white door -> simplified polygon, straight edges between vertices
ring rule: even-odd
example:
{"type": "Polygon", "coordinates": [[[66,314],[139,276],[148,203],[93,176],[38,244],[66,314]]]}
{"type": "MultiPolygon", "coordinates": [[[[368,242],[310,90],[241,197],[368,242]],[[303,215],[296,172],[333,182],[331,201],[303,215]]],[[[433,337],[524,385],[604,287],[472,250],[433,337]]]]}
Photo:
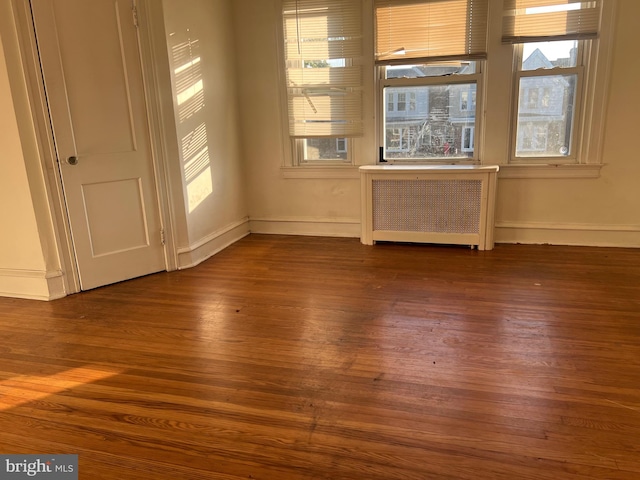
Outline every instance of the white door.
{"type": "Polygon", "coordinates": [[[54,136],[81,286],[85,290],[166,269],[158,201],[156,192],[137,35],[132,8],[132,0],[31,0],[54,136]]]}

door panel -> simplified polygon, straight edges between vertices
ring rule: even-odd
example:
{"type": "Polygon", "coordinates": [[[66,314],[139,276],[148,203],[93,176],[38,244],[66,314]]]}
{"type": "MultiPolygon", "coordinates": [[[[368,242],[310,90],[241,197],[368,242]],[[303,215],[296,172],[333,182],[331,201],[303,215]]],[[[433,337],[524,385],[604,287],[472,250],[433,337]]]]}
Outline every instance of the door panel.
{"type": "Polygon", "coordinates": [[[149,243],[149,237],[146,227],[146,213],[144,209],[141,182],[135,179],[128,179],[119,181],[98,183],[82,186],[84,205],[88,222],[89,233],[93,257],[114,254],[146,247],[149,243]],[[112,225],[118,223],[122,226],[116,230],[112,229],[112,225]],[[112,200],[108,203],[104,202],[105,197],[112,200]]]}
{"type": "Polygon", "coordinates": [[[77,263],[83,290],[166,269],[161,240],[161,227],[152,160],[136,28],[134,24],[130,0],[31,0],[47,95],[77,263]],[[77,164],[71,164],[68,157],[77,157],[77,164]]]}
{"type": "Polygon", "coordinates": [[[123,28],[131,27],[130,8],[126,9],[128,22],[120,22],[120,2],[56,0],[51,5],[56,25],[56,39],[60,50],[59,54],[67,92],[73,93],[67,96],[71,127],[75,135],[77,149],[85,154],[103,154],[136,151],[136,130],[133,122],[138,105],[132,104],[130,92],[140,95],[135,86],[129,83],[137,81],[136,77],[128,78],[127,64],[136,59],[127,57],[129,45],[133,40],[123,28]],[[100,14],[100,22],[88,22],[77,18],[79,14],[83,19],[100,14]]]}

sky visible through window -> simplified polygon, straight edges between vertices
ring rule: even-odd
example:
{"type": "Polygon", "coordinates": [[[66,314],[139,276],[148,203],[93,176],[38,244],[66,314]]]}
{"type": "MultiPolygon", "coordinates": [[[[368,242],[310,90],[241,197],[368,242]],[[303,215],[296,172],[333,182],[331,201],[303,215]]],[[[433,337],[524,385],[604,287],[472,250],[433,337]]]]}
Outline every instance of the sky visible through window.
{"type": "Polygon", "coordinates": [[[559,58],[568,58],[572,48],[576,47],[577,42],[574,40],[568,40],[564,41],[540,42],[523,44],[523,59],[525,60],[538,48],[545,56],[548,60],[553,61],[557,60],[559,58]]]}

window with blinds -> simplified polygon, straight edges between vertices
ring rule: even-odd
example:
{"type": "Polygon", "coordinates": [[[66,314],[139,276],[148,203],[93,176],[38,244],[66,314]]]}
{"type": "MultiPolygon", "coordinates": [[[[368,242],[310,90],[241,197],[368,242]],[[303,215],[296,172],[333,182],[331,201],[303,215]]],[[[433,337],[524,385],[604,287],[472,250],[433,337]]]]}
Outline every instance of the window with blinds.
{"type": "Polygon", "coordinates": [[[512,138],[511,156],[513,161],[536,162],[548,162],[550,158],[559,163],[575,163],[578,159],[578,140],[576,126],[580,124],[583,104],[581,100],[587,63],[584,55],[587,39],[597,38],[600,18],[600,0],[581,1],[571,0],[504,0],[502,42],[515,44],[516,68],[514,75],[517,100],[512,138]]]}
{"type": "Polygon", "coordinates": [[[503,43],[520,43],[575,39],[589,39],[597,37],[600,19],[600,12],[602,0],[505,0],[503,14],[503,32],[502,39],[503,43]]]}
{"type": "Polygon", "coordinates": [[[289,130],[282,133],[291,144],[290,157],[285,153],[285,166],[344,166],[370,163],[376,155],[379,162],[434,164],[520,163],[517,172],[528,166],[589,163],[598,164],[602,147],[603,115],[606,101],[596,98],[606,92],[608,56],[613,40],[615,0],[279,0],[282,15],[283,101],[283,116],[288,117],[289,130]],[[490,24],[498,41],[488,42],[490,24]]]}
{"type": "Polygon", "coordinates": [[[289,126],[290,136],[295,138],[328,137],[343,138],[362,135],[362,64],[363,46],[362,23],[362,2],[350,0],[283,0],[283,28],[289,126]]]}
{"type": "Polygon", "coordinates": [[[375,18],[375,61],[380,71],[379,98],[382,107],[379,138],[382,144],[382,162],[474,162],[477,158],[474,140],[480,136],[475,134],[477,113],[483,98],[478,87],[482,77],[482,61],[487,57],[488,0],[374,0],[375,18]]]}
{"type": "Polygon", "coordinates": [[[487,41],[487,22],[488,0],[375,0],[376,34],[376,64],[387,65],[406,63],[408,59],[418,62],[422,62],[455,59],[486,59],[487,41]]]}

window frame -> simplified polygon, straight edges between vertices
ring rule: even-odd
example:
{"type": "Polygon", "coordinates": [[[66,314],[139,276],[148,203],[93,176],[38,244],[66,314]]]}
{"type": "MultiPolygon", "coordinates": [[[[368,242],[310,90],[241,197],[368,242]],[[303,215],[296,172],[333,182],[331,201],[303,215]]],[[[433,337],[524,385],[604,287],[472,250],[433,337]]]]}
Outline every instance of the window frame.
{"type": "Polygon", "coordinates": [[[466,152],[467,151],[475,151],[475,126],[463,126],[461,134],[461,150],[466,152]],[[465,132],[469,131],[470,144],[473,146],[470,148],[465,147],[465,132]]]}
{"type": "MultiPolygon", "coordinates": [[[[462,84],[476,84],[476,105],[474,110],[468,111],[474,113],[474,130],[482,123],[482,116],[478,112],[482,112],[483,90],[483,60],[474,60],[476,73],[419,77],[415,78],[386,78],[386,65],[379,65],[375,67],[377,71],[376,80],[377,101],[376,120],[376,140],[383,153],[387,151],[386,142],[386,107],[388,100],[386,88],[392,88],[453,85],[462,84]]],[[[445,156],[430,158],[378,158],[376,163],[393,164],[408,164],[412,165],[419,164],[429,165],[462,164],[480,164],[478,146],[477,141],[474,145],[473,157],[461,156],[445,156]]],[[[437,65],[445,62],[429,62],[424,65],[437,65]]],[[[406,66],[414,65],[421,62],[415,62],[407,61],[406,66]]],[[[404,150],[391,150],[396,154],[404,150]]]]}
{"type": "MultiPolygon", "coordinates": [[[[513,91],[510,129],[511,133],[508,164],[551,164],[555,165],[572,164],[580,164],[582,149],[581,132],[583,132],[583,107],[586,100],[583,96],[585,77],[585,70],[589,68],[589,59],[587,53],[590,49],[591,40],[578,40],[576,59],[576,67],[566,67],[556,66],[552,68],[531,70],[522,70],[524,43],[513,44],[513,91]],[[517,156],[517,150],[524,150],[518,147],[518,120],[521,79],[526,78],[561,76],[570,75],[576,75],[575,97],[571,130],[571,136],[569,140],[569,154],[562,156],[537,155],[517,156]]],[[[537,149],[524,149],[532,152],[541,151],[537,149]]],[[[548,126],[545,135],[548,142],[548,126]]],[[[537,103],[541,101],[539,96],[537,103]]]]}

